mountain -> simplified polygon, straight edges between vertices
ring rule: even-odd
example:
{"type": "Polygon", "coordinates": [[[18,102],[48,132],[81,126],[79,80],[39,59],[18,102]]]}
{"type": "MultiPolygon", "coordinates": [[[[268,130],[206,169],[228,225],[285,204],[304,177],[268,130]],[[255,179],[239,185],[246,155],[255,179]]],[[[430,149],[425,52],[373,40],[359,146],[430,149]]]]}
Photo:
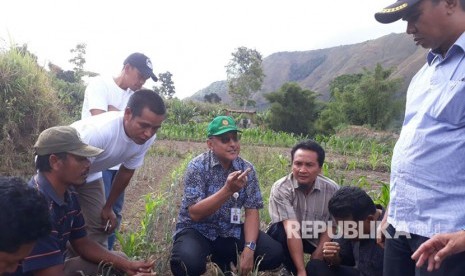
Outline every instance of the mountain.
{"type": "MultiPolygon", "coordinates": [[[[300,86],[320,94],[320,99],[325,101],[329,100],[329,84],[335,77],[345,74],[353,74],[362,72],[364,68],[371,70],[379,63],[385,68],[395,67],[392,77],[405,79],[402,91],[406,91],[409,81],[425,62],[427,50],[415,45],[411,37],[405,33],[401,34],[393,33],[379,38],[359,43],[315,50],[290,52],[280,52],[269,55],[263,59],[263,66],[265,77],[262,88],[254,97],[258,109],[266,108],[268,104],[263,95],[278,90],[285,82],[297,82],[300,86]]],[[[213,83],[207,87],[197,92],[187,99],[203,101],[206,94],[215,93],[222,98],[222,103],[230,103],[231,99],[227,92],[227,80],[221,80],[213,83]]]]}

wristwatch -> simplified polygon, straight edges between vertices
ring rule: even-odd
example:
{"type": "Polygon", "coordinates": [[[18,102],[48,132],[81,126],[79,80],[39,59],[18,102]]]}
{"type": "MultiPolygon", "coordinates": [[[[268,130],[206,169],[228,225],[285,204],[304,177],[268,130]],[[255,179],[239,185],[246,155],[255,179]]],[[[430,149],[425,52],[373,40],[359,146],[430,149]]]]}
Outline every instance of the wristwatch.
{"type": "Polygon", "coordinates": [[[246,242],[245,245],[247,247],[253,251],[255,251],[256,247],[256,243],[253,241],[249,241],[251,242],[246,242]]]}

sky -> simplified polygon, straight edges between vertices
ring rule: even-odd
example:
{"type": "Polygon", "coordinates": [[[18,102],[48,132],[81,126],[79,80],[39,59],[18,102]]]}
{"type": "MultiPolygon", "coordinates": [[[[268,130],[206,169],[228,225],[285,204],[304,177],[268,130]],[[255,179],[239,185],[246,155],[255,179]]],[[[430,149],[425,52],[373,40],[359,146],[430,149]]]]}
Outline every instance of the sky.
{"type": "MultiPolygon", "coordinates": [[[[380,24],[374,18],[374,13],[391,4],[395,0],[289,0],[285,1],[269,0],[135,0],[128,1],[110,0],[7,0],[2,2],[0,13],[0,48],[4,49],[13,44],[27,44],[30,51],[39,57],[39,65],[46,67],[49,61],[67,70],[73,69],[69,61],[74,55],[69,51],[80,43],[86,43],[87,47],[85,70],[105,75],[117,76],[121,71],[124,59],[133,52],[142,52],[151,58],[155,74],[171,71],[176,92],[175,96],[182,99],[206,87],[213,82],[226,79],[226,66],[237,48],[242,46],[259,51],[264,58],[277,52],[305,51],[357,43],[394,33],[405,32],[406,23],[401,21],[391,24],[380,24]]],[[[150,88],[155,84],[149,79],[144,86],[150,88]]]]}

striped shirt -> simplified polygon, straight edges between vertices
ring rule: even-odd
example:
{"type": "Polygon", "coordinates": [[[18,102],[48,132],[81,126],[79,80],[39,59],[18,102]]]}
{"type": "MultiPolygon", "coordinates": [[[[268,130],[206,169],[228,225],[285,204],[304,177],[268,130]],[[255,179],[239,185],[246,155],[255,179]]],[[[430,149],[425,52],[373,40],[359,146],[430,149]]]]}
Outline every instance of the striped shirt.
{"type": "MultiPolygon", "coordinates": [[[[269,204],[269,212],[272,222],[275,223],[287,220],[297,220],[302,226],[302,222],[319,221],[329,222],[331,218],[328,208],[328,204],[329,200],[339,187],[334,181],[321,175],[316,178],[312,191],[306,195],[299,187],[299,185],[291,173],[274,183],[271,190],[269,204]]],[[[318,243],[317,239],[307,240],[316,247],[318,243]]]]}
{"type": "Polygon", "coordinates": [[[27,272],[36,270],[43,269],[64,263],[64,256],[66,249],[66,243],[70,240],[78,239],[86,236],[84,219],[79,206],[75,192],[70,189],[65,193],[64,200],[59,197],[48,180],[40,173],[29,181],[29,185],[37,188],[46,198],[49,204],[49,212],[53,227],[50,235],[44,238],[38,240],[31,253],[22,263],[23,272],[27,272]]]}
{"type": "Polygon", "coordinates": [[[465,228],[465,89],[465,32],[459,38],[444,57],[432,51],[427,55],[427,62],[414,77],[411,82],[407,93],[405,117],[399,139],[394,149],[392,158],[390,188],[391,199],[388,212],[388,222],[398,230],[429,237],[439,232],[453,232],[465,228]]]}

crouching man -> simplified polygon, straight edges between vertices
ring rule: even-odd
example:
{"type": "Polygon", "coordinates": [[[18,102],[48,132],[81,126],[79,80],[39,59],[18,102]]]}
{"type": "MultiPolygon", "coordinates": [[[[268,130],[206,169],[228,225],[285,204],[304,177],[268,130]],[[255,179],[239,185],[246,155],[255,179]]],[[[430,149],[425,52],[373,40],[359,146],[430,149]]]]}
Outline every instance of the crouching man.
{"type": "Polygon", "coordinates": [[[86,236],[85,222],[73,187],[84,184],[89,171],[90,163],[88,158],[98,156],[103,150],[83,143],[75,129],[68,126],[58,126],[44,130],[39,136],[34,148],[37,155],[36,166],[38,173],[32,177],[29,183],[43,194],[48,202],[50,219],[52,223],[52,233],[46,237],[38,240],[30,255],[22,263],[22,270],[17,275],[51,276],[60,275],[83,275],[77,272],[81,271],[87,275],[97,275],[98,263],[111,263],[116,270],[120,270],[128,275],[152,275],[151,270],[152,263],[140,261],[130,261],[121,255],[113,253],[86,236]],[[67,241],[80,256],[69,259],[65,259],[67,241]]]}

